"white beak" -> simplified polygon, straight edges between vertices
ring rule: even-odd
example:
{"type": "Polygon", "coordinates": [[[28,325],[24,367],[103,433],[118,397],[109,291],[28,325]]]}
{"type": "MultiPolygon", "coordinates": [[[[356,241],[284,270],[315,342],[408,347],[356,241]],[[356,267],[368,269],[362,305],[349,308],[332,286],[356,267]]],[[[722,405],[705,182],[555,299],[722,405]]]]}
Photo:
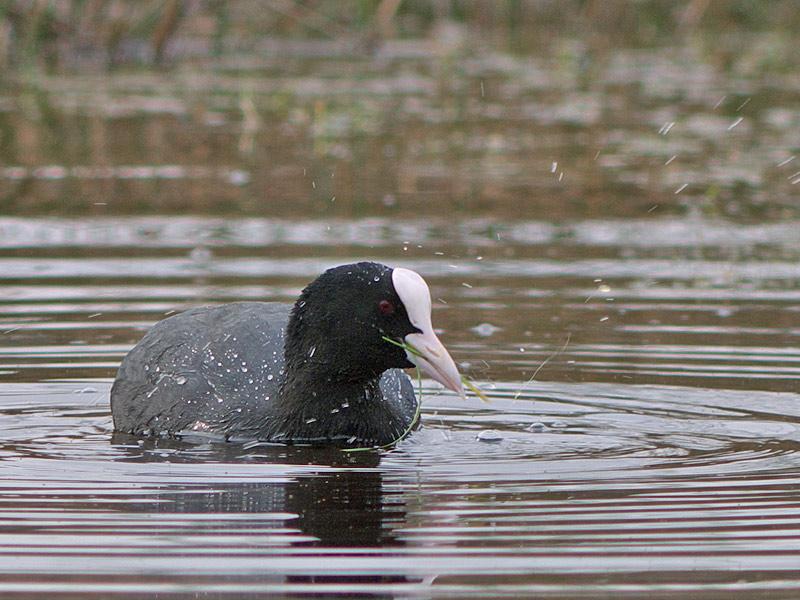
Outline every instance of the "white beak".
{"type": "Polygon", "coordinates": [[[423,333],[405,335],[405,342],[418,351],[418,355],[406,350],[407,358],[418,367],[423,373],[437,381],[449,389],[457,393],[463,398],[465,397],[461,377],[453,360],[433,331],[423,331],[423,333]]]}
{"type": "Polygon", "coordinates": [[[431,303],[429,289],[423,278],[415,272],[407,269],[395,268],[392,274],[393,284],[397,293],[404,305],[410,321],[422,333],[413,333],[405,336],[404,341],[416,350],[415,352],[406,351],[408,359],[425,374],[465,398],[461,377],[453,360],[434,332],[431,320],[431,303]]]}

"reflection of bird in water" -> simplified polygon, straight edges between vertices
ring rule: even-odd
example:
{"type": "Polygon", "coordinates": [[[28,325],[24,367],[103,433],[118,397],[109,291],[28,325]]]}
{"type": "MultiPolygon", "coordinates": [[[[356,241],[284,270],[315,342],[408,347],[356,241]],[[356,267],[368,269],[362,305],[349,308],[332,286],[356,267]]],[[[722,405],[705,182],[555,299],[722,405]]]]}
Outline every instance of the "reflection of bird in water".
{"type": "MultiPolygon", "coordinates": [[[[286,548],[289,555],[293,546],[326,548],[325,554],[337,548],[399,547],[405,544],[393,536],[393,529],[405,526],[406,510],[402,496],[384,493],[379,465],[379,453],[369,452],[348,454],[332,448],[285,447],[272,445],[246,450],[240,445],[220,443],[200,446],[169,438],[151,438],[143,440],[127,434],[115,433],[111,442],[127,455],[123,460],[193,465],[193,479],[203,481],[194,468],[208,463],[210,472],[217,473],[224,468],[224,462],[248,462],[256,471],[259,462],[285,466],[286,476],[277,480],[207,483],[200,490],[196,483],[164,484],[156,502],[143,502],[124,506],[126,511],[141,513],[175,514],[177,522],[181,515],[208,515],[208,519],[192,519],[190,531],[183,533],[187,544],[192,544],[192,536],[202,536],[204,544],[213,544],[205,536],[224,536],[226,545],[230,545],[231,536],[238,537],[237,547],[252,547],[252,556],[258,556],[260,547],[273,549],[263,557],[266,568],[276,546],[286,548]],[[270,532],[267,542],[257,536],[266,531],[270,532]],[[296,465],[304,471],[300,476],[292,467],[296,465]],[[234,519],[226,519],[221,515],[239,515],[234,519]],[[313,471],[313,465],[319,465],[319,471],[313,471]]],[[[308,575],[291,575],[284,577],[286,582],[390,583],[407,581],[403,576],[340,574],[313,575],[321,564],[319,556],[310,555],[307,560],[308,575]]],[[[167,534],[174,537],[176,530],[170,529],[167,534]]]]}

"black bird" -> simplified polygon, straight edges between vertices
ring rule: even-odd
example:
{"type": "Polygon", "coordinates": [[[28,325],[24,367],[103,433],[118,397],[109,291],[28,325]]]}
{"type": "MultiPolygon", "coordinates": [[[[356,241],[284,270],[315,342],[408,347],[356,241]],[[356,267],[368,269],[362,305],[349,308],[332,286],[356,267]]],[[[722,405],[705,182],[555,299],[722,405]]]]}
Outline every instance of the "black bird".
{"type": "Polygon", "coordinates": [[[145,435],[176,435],[190,431],[218,434],[230,440],[256,440],[295,444],[365,446],[391,444],[414,424],[417,403],[411,379],[400,369],[414,367],[463,396],[462,382],[454,362],[432,329],[430,292],[423,278],[414,271],[368,262],[332,267],[305,288],[293,307],[279,303],[243,302],[192,309],[157,323],[123,359],[111,391],[111,408],[116,431],[145,435]],[[418,354],[397,346],[383,338],[413,345],[418,354]]]}

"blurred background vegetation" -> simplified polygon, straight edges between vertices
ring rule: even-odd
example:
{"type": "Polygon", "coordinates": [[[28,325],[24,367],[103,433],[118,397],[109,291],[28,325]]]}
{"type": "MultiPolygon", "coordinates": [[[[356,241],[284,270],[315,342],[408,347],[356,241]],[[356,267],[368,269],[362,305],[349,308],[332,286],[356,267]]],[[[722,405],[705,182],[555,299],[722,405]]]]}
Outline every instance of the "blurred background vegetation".
{"type": "Polygon", "coordinates": [[[267,52],[269,39],[340,40],[342,52],[373,53],[391,39],[435,38],[446,50],[462,49],[488,44],[522,52],[548,44],[555,35],[591,36],[615,46],[648,46],[662,44],[678,36],[696,33],[723,32],[727,35],[717,41],[732,52],[742,49],[736,40],[736,33],[768,30],[779,36],[795,36],[800,24],[800,4],[793,0],[544,0],[49,0],[3,0],[0,4],[0,69],[105,70],[131,65],[166,66],[188,61],[211,60],[242,53],[267,52]]]}
{"type": "Polygon", "coordinates": [[[0,209],[6,214],[213,213],[306,216],[461,212],[538,219],[707,213],[747,218],[782,218],[799,213],[800,176],[792,157],[800,153],[799,0],[243,0],[0,0],[0,209]]]}

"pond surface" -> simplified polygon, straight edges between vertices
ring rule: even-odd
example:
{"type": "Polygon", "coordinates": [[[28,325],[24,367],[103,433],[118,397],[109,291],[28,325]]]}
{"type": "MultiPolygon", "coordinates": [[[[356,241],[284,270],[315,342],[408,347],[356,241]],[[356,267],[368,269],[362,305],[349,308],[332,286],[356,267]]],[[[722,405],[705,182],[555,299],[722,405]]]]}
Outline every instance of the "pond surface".
{"type": "Polygon", "coordinates": [[[199,74],[54,77],[7,84],[0,94],[0,503],[0,593],[5,597],[131,597],[146,591],[172,596],[331,593],[369,597],[796,598],[800,592],[800,166],[800,82],[795,75],[720,63],[696,49],[614,50],[601,56],[568,48],[553,56],[423,59],[400,44],[371,59],[283,54],[277,59],[199,74]],[[229,445],[206,439],[146,440],[112,434],[108,392],[119,360],[153,322],[189,306],[246,299],[292,301],[304,285],[326,267],[367,258],[412,268],[426,276],[434,298],[434,322],[455,359],[492,397],[491,403],[459,400],[428,382],[424,387],[424,428],[391,451],[347,454],[335,450],[229,445]]]}

